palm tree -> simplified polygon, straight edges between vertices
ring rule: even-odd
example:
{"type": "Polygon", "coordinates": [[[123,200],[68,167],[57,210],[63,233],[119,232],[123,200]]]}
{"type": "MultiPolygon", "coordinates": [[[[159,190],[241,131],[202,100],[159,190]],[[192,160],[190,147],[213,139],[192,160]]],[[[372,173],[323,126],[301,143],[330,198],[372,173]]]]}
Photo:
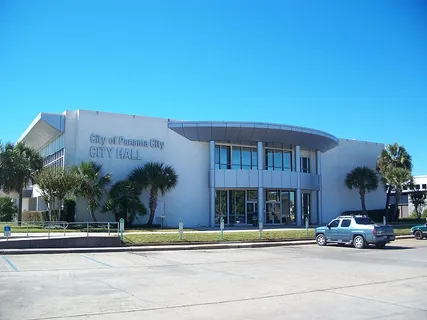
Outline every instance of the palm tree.
{"type": "Polygon", "coordinates": [[[363,214],[366,214],[366,207],[365,196],[367,192],[375,191],[378,187],[378,177],[376,173],[373,169],[366,167],[357,167],[347,174],[345,181],[345,185],[351,190],[354,188],[358,189],[361,201],[362,208],[363,214]]]}
{"type": "Polygon", "coordinates": [[[149,219],[146,225],[151,226],[153,222],[157,205],[158,194],[164,195],[167,192],[176,186],[178,182],[178,176],[172,167],[158,162],[148,162],[142,167],[137,168],[129,175],[129,179],[134,182],[135,182],[139,192],[145,189],[150,189],[149,207],[150,211],[149,219]]]}
{"type": "Polygon", "coordinates": [[[398,143],[393,143],[395,144],[387,145],[382,151],[377,161],[377,171],[381,174],[383,183],[385,187],[387,192],[387,196],[386,200],[385,209],[388,210],[389,205],[390,201],[391,193],[394,187],[393,185],[388,184],[385,178],[387,172],[393,168],[404,168],[410,171],[412,170],[412,160],[405,147],[398,145],[398,143]]]}
{"type": "Polygon", "coordinates": [[[143,215],[147,213],[147,211],[140,198],[140,194],[134,182],[129,180],[124,180],[116,182],[109,191],[108,196],[106,203],[103,208],[103,212],[111,211],[115,216],[117,222],[121,218],[123,218],[125,222],[125,226],[131,225],[135,217],[139,215],[143,215]]]}
{"type": "Polygon", "coordinates": [[[393,213],[392,217],[397,217],[397,207],[400,201],[402,192],[404,186],[409,186],[413,184],[413,178],[410,170],[400,167],[395,167],[388,170],[385,175],[384,178],[387,184],[394,187],[395,193],[395,204],[393,209],[393,213]]]}
{"type": "Polygon", "coordinates": [[[102,198],[106,191],[106,187],[110,184],[111,180],[111,175],[112,174],[108,173],[104,175],[102,171],[102,165],[96,163],[92,161],[87,162],[83,162],[78,166],[72,168],[72,172],[76,175],[77,185],[76,183],[75,195],[85,198],[92,220],[96,222],[95,210],[100,206],[100,202],[102,198]]]}
{"type": "Polygon", "coordinates": [[[46,167],[38,174],[36,178],[36,182],[41,191],[41,195],[44,201],[48,204],[49,212],[49,219],[52,220],[52,210],[59,210],[59,207],[55,208],[55,203],[62,207],[64,199],[66,198],[66,196],[74,192],[76,188],[77,184],[77,176],[71,172],[71,170],[67,168],[57,167],[46,167]]]}
{"type": "Polygon", "coordinates": [[[34,182],[35,177],[43,167],[43,158],[36,150],[26,145],[22,142],[14,144],[8,143],[4,145],[0,143],[0,185],[4,190],[6,192],[16,191],[19,196],[18,209],[18,224],[20,224],[22,217],[22,207],[23,189],[34,182]]]}

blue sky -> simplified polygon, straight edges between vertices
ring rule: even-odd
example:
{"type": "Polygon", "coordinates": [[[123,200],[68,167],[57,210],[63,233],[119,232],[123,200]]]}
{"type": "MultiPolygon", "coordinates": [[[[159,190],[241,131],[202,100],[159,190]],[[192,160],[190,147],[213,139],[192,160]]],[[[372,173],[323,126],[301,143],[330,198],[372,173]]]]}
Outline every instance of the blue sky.
{"type": "Polygon", "coordinates": [[[67,109],[88,109],[190,120],[231,120],[275,122],[311,127],[329,132],[339,137],[387,143],[397,142],[405,146],[413,157],[414,174],[427,174],[426,148],[427,124],[427,1],[412,0],[340,1],[252,1],[248,0],[140,1],[55,0],[44,1],[0,0],[0,104],[1,112],[0,139],[15,141],[39,112],[61,112],[67,109]]]}

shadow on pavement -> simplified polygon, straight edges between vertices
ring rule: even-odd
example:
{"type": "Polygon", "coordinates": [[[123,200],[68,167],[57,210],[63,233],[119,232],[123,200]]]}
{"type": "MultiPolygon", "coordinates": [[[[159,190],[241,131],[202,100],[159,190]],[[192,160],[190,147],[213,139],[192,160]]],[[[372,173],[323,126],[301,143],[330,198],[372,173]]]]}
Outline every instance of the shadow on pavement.
{"type": "Polygon", "coordinates": [[[417,248],[413,247],[405,246],[391,245],[387,245],[383,248],[377,248],[373,245],[370,245],[366,247],[363,249],[357,249],[350,245],[340,245],[336,244],[338,245],[328,245],[328,247],[343,248],[345,248],[355,250],[412,250],[417,248]]]}

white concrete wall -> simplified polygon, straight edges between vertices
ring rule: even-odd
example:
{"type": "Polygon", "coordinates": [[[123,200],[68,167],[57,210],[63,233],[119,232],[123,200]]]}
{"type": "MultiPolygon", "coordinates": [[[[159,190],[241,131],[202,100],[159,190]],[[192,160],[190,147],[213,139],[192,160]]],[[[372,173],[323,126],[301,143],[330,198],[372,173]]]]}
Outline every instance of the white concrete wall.
{"type": "MultiPolygon", "coordinates": [[[[354,168],[360,166],[366,166],[375,169],[377,159],[384,146],[383,144],[343,139],[340,139],[337,147],[323,154],[322,155],[322,204],[323,202],[322,218],[324,224],[339,215],[343,212],[349,210],[361,210],[361,204],[358,192],[354,189],[350,191],[344,184],[346,175],[349,172],[354,168]]],[[[380,182],[377,191],[366,194],[366,205],[368,210],[375,209],[383,209],[385,204],[386,194],[380,182]]]]}
{"type": "MultiPolygon", "coordinates": [[[[131,171],[149,161],[159,161],[172,166],[179,175],[179,181],[177,187],[159,199],[159,209],[156,216],[160,216],[163,209],[166,216],[166,225],[171,226],[178,226],[178,220],[182,217],[186,226],[204,226],[209,224],[208,174],[209,156],[208,144],[192,142],[170,130],[167,126],[167,119],[162,119],[138,116],[78,110],[80,111],[66,111],[65,144],[65,160],[67,165],[78,164],[82,161],[92,160],[103,165],[104,171],[112,173],[114,181],[126,178],[131,171]],[[90,141],[91,134],[96,134],[108,138],[116,136],[122,136],[129,139],[141,139],[145,140],[156,139],[164,143],[163,149],[158,148],[116,145],[107,144],[103,146],[90,141]],[[116,158],[116,150],[123,147],[130,149],[134,152],[138,151],[141,160],[121,159],[116,158]],[[105,150],[104,157],[91,157],[90,152],[91,146],[95,146],[111,148],[111,158],[105,150]]],[[[86,205],[80,201],[77,207],[77,221],[88,220],[86,205]]],[[[96,214],[98,221],[105,221],[113,219],[112,215],[98,212],[96,214]]],[[[143,202],[148,207],[148,196],[146,192],[143,197],[143,202]]],[[[138,222],[143,223],[148,219],[148,215],[138,222]]]]}

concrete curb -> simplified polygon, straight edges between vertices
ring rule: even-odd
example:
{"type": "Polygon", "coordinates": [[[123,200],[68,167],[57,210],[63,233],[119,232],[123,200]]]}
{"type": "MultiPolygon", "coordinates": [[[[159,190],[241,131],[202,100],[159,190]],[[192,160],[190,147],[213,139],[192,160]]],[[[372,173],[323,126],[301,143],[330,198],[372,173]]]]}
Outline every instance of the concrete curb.
{"type": "MultiPolygon", "coordinates": [[[[227,249],[259,248],[268,247],[292,246],[303,245],[312,245],[317,243],[313,240],[297,240],[299,241],[267,242],[257,242],[247,243],[243,242],[237,243],[223,243],[201,244],[189,244],[167,245],[147,245],[133,246],[111,247],[81,248],[46,248],[24,249],[0,249],[0,254],[7,255],[36,254],[53,254],[76,253],[102,253],[125,252],[139,252],[162,251],[198,250],[227,249]]],[[[395,240],[412,239],[412,235],[397,236],[395,240]]]]}

